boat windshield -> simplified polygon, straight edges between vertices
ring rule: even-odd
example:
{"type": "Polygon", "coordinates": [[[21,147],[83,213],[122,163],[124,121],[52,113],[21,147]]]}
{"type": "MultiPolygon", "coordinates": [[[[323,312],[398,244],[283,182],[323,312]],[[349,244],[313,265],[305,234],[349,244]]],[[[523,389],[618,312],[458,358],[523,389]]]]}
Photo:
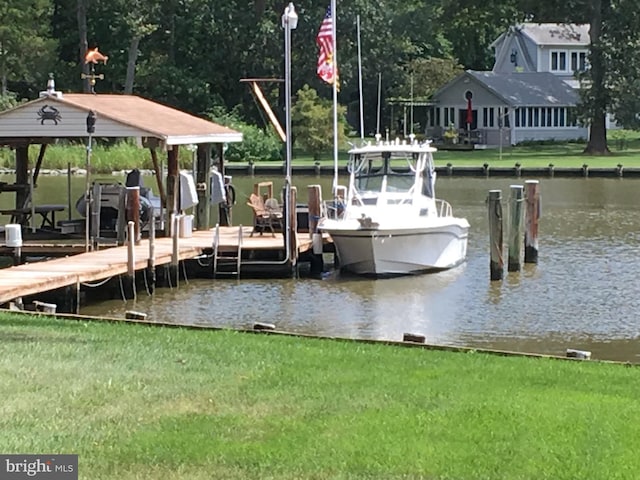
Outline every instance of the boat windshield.
{"type": "Polygon", "coordinates": [[[383,179],[386,175],[386,191],[399,193],[408,192],[414,183],[415,175],[409,166],[415,164],[411,157],[404,154],[398,155],[387,152],[373,154],[357,155],[352,160],[352,167],[354,170],[355,186],[359,191],[380,192],[383,184],[383,179]]]}

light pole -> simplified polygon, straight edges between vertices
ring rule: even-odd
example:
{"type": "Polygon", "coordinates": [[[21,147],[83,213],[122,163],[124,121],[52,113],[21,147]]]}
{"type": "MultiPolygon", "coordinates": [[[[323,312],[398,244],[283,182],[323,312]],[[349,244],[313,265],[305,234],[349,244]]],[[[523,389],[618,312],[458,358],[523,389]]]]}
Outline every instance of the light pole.
{"type": "Polygon", "coordinates": [[[290,210],[295,207],[291,205],[291,165],[292,157],[291,134],[291,30],[297,28],[298,18],[293,4],[291,1],[283,12],[282,19],[282,26],[284,30],[285,58],[285,133],[286,142],[285,165],[286,170],[285,187],[285,235],[286,255],[290,256],[291,221],[292,212],[290,210]]]}

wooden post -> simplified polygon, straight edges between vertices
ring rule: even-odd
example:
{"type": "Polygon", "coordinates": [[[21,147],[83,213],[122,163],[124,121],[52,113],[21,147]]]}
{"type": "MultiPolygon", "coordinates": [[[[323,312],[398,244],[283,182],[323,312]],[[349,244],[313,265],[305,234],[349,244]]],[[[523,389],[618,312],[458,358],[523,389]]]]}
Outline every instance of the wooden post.
{"type": "Polygon", "coordinates": [[[172,253],[170,269],[170,278],[175,278],[175,287],[179,287],[179,258],[178,254],[179,250],[179,221],[180,219],[178,215],[173,215],[171,219],[172,253]]]}
{"type": "Polygon", "coordinates": [[[308,218],[309,234],[310,238],[313,238],[313,234],[317,233],[317,225],[321,214],[322,194],[320,185],[308,185],[308,218]]]}
{"type": "Polygon", "coordinates": [[[149,247],[149,254],[147,271],[149,292],[151,295],[154,292],[156,283],[155,253],[155,212],[152,206],[150,209],[150,216],[149,247]]]}
{"type": "Polygon", "coordinates": [[[126,210],[126,190],[122,187],[119,192],[118,204],[117,227],[116,225],[117,233],[117,245],[120,246],[124,245],[126,240],[127,219],[126,210]]]}
{"type": "Polygon", "coordinates": [[[178,212],[179,196],[179,176],[178,153],[178,145],[173,145],[167,154],[168,165],[167,176],[167,200],[166,209],[167,227],[165,230],[165,235],[170,236],[173,234],[172,230],[176,225],[173,220],[172,215],[176,215],[178,212]]]}
{"type": "Polygon", "coordinates": [[[133,241],[136,245],[140,244],[141,239],[140,226],[140,186],[135,186],[133,187],[126,187],[126,221],[129,223],[133,223],[134,227],[134,232],[133,241]]]}
{"type": "Polygon", "coordinates": [[[503,276],[503,222],[501,198],[501,190],[489,190],[488,206],[489,228],[490,254],[490,280],[501,280],[503,276]]]}
{"type": "MultiPolygon", "coordinates": [[[[15,150],[16,162],[16,185],[22,186],[23,188],[16,190],[15,205],[16,210],[24,208],[33,192],[28,191],[27,185],[29,184],[29,175],[28,168],[29,164],[28,151],[28,145],[18,145],[15,150]]],[[[17,223],[23,223],[24,216],[17,223]]]]}
{"type": "Polygon", "coordinates": [[[538,224],[540,213],[540,195],[539,182],[536,180],[527,180],[525,183],[525,198],[526,202],[525,225],[526,223],[524,241],[525,246],[524,257],[525,263],[538,263],[538,224]]]}
{"type": "Polygon", "coordinates": [[[128,239],[127,244],[127,274],[124,291],[124,296],[128,299],[135,299],[135,248],[135,226],[133,221],[129,221],[127,224],[127,235],[128,239]]]}
{"type": "Polygon", "coordinates": [[[522,239],[523,209],[523,185],[510,185],[509,211],[508,252],[508,272],[515,272],[521,270],[522,239]]]}
{"type": "Polygon", "coordinates": [[[93,200],[90,205],[91,217],[91,228],[90,233],[93,249],[97,249],[100,235],[100,221],[101,199],[102,187],[99,182],[94,182],[93,187],[92,198],[93,200]]]}
{"type": "Polygon", "coordinates": [[[211,144],[197,144],[196,179],[198,200],[198,204],[195,208],[195,226],[196,230],[204,230],[209,228],[210,218],[210,204],[209,199],[210,193],[211,159],[211,144]]]}

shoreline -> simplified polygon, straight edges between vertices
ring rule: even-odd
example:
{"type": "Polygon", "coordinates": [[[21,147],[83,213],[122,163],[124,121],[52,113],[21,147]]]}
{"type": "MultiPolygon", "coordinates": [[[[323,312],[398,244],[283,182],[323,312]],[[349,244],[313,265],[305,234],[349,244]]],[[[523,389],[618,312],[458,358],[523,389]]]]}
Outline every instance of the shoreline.
{"type": "MultiPolygon", "coordinates": [[[[447,166],[435,166],[436,173],[440,176],[459,177],[514,177],[531,176],[551,178],[557,177],[566,178],[640,178],[640,168],[636,167],[626,168],[619,166],[610,168],[582,166],[583,167],[556,167],[551,165],[547,167],[522,167],[518,165],[511,167],[494,167],[487,164],[480,166],[455,166],[448,164],[447,166]]],[[[265,175],[274,176],[285,173],[284,165],[226,164],[224,173],[242,175],[265,175]]],[[[325,165],[307,165],[297,166],[293,165],[291,169],[293,174],[324,176],[330,176],[334,174],[334,166],[325,165]]],[[[339,175],[348,175],[347,166],[338,166],[339,175]]]]}

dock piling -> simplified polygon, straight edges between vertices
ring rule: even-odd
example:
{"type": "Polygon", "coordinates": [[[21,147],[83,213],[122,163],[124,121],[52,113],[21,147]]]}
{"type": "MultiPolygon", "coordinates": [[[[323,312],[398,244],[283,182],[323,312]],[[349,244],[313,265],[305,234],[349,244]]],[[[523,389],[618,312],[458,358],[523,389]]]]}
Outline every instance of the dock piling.
{"type": "Polygon", "coordinates": [[[526,202],[525,217],[525,242],[524,263],[538,263],[538,225],[541,208],[540,203],[540,195],[539,182],[536,180],[527,180],[525,183],[525,198],[526,202]]]}
{"type": "Polygon", "coordinates": [[[503,252],[503,222],[501,198],[501,190],[490,190],[488,200],[489,233],[490,251],[490,280],[500,280],[503,278],[504,263],[503,252]]]}
{"type": "Polygon", "coordinates": [[[522,185],[510,185],[509,213],[508,248],[508,272],[516,272],[521,270],[522,242],[523,204],[524,197],[522,185]]]}

